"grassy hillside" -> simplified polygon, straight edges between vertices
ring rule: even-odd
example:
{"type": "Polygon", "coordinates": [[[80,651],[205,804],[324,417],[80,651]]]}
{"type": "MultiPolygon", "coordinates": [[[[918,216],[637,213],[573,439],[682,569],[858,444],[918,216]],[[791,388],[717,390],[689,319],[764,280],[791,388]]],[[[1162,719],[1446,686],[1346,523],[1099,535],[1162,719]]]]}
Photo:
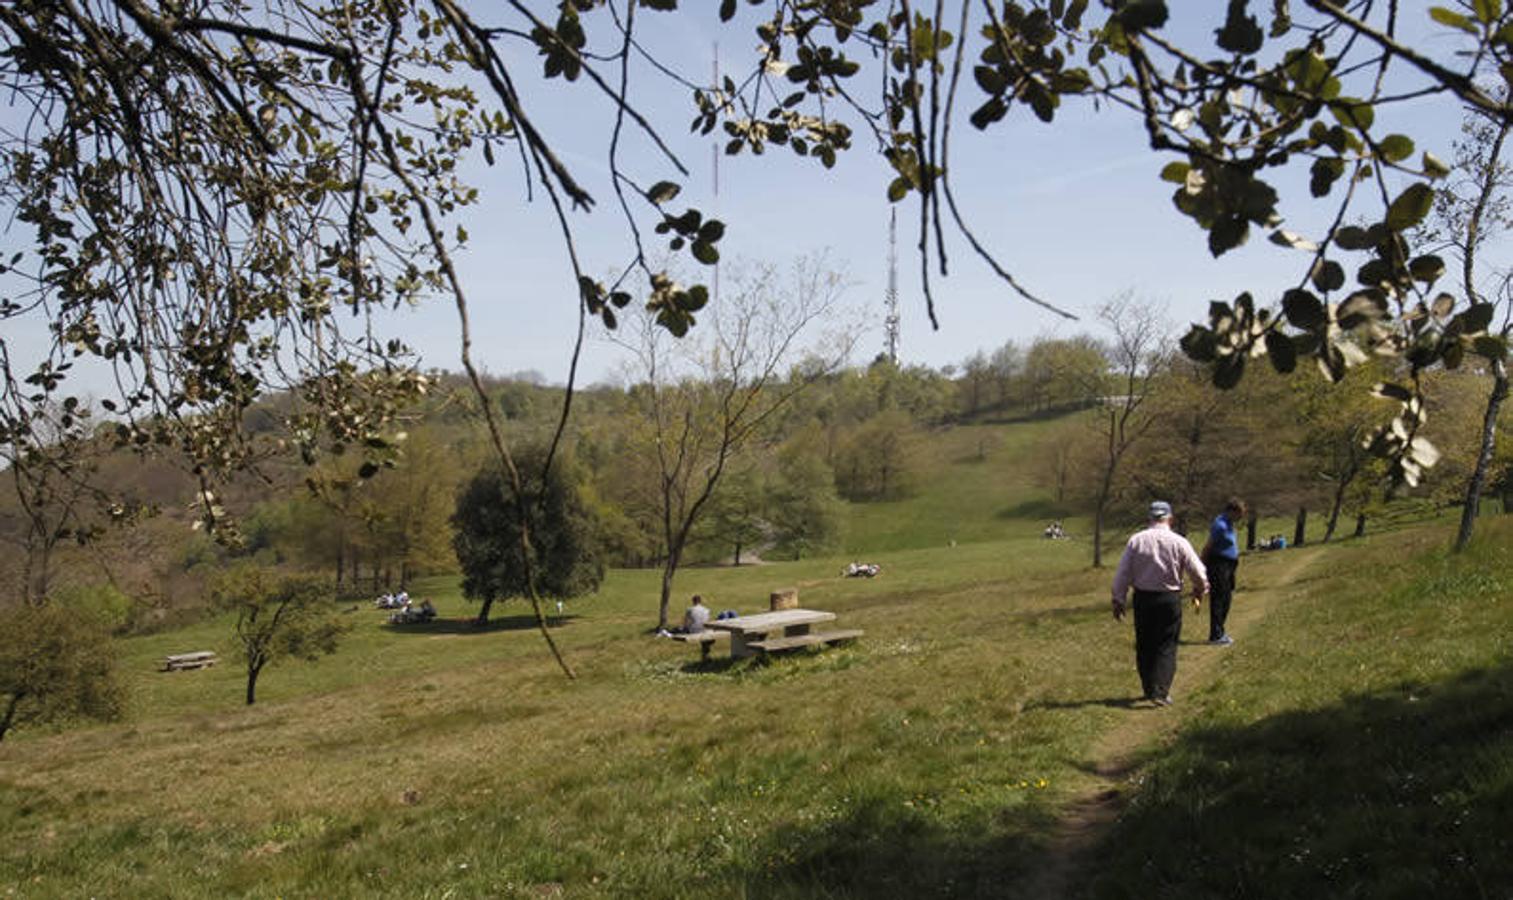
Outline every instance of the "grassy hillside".
{"type": "Polygon", "coordinates": [[[855,555],[880,554],[902,549],[945,546],[954,541],[960,544],[1039,535],[1040,531],[1057,512],[1049,494],[1036,485],[1036,445],[1055,421],[1049,420],[1012,425],[965,425],[933,433],[920,454],[920,482],[918,491],[906,500],[853,504],[846,540],[847,551],[855,555]]]}
{"type": "MultiPolygon", "coordinates": [[[[122,643],[133,698],[126,722],[49,734],[29,732],[0,743],[0,894],[20,896],[309,897],[1015,897],[1062,854],[1054,835],[1083,798],[1104,791],[1099,765],[1111,742],[1146,765],[1125,787],[1132,800],[1113,834],[1055,895],[1291,896],[1376,895],[1442,878],[1461,895],[1493,894],[1513,881],[1513,740],[1508,737],[1513,584],[1506,572],[1513,518],[1486,520],[1475,553],[1447,558],[1448,525],[1433,524],[1331,546],[1246,557],[1241,573],[1242,640],[1231,650],[1184,645],[1174,709],[1136,709],[1130,630],[1107,616],[1107,572],[1087,571],[1084,544],[1040,540],[1043,512],[1020,472],[1038,426],[961,428],[938,443],[934,474],[913,500],[861,509],[854,553],[793,563],[685,570],[678,593],[703,592],[715,609],[761,610],[771,589],[798,586],[802,601],[868,633],[853,646],[772,661],[698,664],[695,650],[645,633],[655,616],[656,573],[613,571],[599,596],[573,603],[554,631],[580,678],[564,680],[517,604],[497,608],[499,622],[481,632],[462,621],[473,612],[446,579],[418,586],[444,616],[431,626],[396,630],[366,606],[343,613],[353,627],[340,653],[317,664],[273,666],[259,683],[259,705],[246,708],[225,620],[122,643]],[[155,673],[163,653],[217,649],[228,661],[208,671],[155,673]],[[877,580],[839,578],[843,561],[862,553],[885,565],[877,580]]],[[[1189,615],[1187,636],[1201,637],[1207,620],[1189,615]]]]}

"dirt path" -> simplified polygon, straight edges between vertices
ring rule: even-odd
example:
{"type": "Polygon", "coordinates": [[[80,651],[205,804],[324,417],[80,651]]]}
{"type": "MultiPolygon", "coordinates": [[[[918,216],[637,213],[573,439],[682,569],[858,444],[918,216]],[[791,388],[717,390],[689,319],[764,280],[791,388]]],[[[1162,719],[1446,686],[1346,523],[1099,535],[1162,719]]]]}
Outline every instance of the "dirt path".
{"type": "MultiPolygon", "coordinates": [[[[1077,874],[1088,871],[1087,855],[1123,808],[1137,750],[1173,736],[1192,713],[1181,704],[1180,692],[1176,705],[1164,710],[1139,708],[1128,711],[1115,726],[1101,736],[1088,754],[1089,766],[1096,777],[1095,783],[1069,804],[1043,856],[1043,864],[1028,881],[1021,896],[1035,900],[1062,900],[1075,885],[1077,874]]],[[[1239,643],[1289,592],[1290,586],[1319,557],[1320,548],[1306,548],[1290,553],[1264,573],[1264,587],[1238,590],[1226,627],[1239,643]]],[[[1180,650],[1177,686],[1204,684],[1228,649],[1219,647],[1185,646],[1180,650]]],[[[1194,615],[1189,606],[1184,632],[1206,634],[1207,610],[1194,615]],[[1204,625],[1201,631],[1193,628],[1193,617],[1204,625]]]]}

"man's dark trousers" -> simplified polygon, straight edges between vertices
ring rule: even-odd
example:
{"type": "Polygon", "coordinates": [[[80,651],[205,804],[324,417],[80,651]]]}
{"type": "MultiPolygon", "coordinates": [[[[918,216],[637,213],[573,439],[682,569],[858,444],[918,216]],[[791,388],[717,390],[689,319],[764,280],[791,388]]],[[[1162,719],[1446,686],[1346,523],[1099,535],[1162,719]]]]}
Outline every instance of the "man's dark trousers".
{"type": "Polygon", "coordinates": [[[1182,623],[1182,605],[1180,592],[1146,591],[1135,589],[1133,607],[1136,644],[1137,667],[1145,697],[1153,699],[1168,697],[1176,670],[1177,649],[1182,623]]]}
{"type": "Polygon", "coordinates": [[[1226,635],[1225,625],[1231,605],[1235,584],[1237,560],[1220,557],[1215,557],[1211,560],[1205,560],[1210,586],[1210,627],[1209,639],[1215,642],[1226,635]]]}

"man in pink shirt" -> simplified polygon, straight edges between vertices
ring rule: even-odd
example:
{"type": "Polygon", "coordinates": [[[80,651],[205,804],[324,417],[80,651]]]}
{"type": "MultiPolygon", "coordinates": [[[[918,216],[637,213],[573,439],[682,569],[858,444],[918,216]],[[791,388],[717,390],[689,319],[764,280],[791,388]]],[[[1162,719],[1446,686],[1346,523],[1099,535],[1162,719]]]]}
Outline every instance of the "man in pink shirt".
{"type": "Polygon", "coordinates": [[[1149,507],[1147,528],[1131,536],[1121,557],[1112,586],[1112,608],[1115,619],[1122,619],[1126,609],[1125,597],[1132,587],[1137,665],[1145,698],[1160,706],[1171,705],[1170,689],[1176,670],[1176,657],[1182,622],[1181,592],[1184,573],[1193,586],[1193,602],[1196,610],[1208,590],[1207,572],[1198,555],[1186,538],[1173,532],[1170,527],[1172,512],[1170,503],[1155,501],[1149,507]]]}

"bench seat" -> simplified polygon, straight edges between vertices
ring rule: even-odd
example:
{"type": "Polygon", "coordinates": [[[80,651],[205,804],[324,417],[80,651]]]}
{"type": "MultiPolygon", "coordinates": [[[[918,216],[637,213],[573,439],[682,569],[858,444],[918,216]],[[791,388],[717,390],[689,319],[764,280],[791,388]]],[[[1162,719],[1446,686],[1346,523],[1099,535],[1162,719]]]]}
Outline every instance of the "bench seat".
{"type": "Polygon", "coordinates": [[[201,651],[192,653],[171,655],[164,657],[160,671],[173,671],[202,668],[215,665],[218,661],[217,655],[211,651],[201,651]]]}
{"type": "Polygon", "coordinates": [[[680,642],[699,645],[700,649],[701,661],[709,658],[712,644],[722,639],[728,639],[730,636],[729,632],[706,630],[698,633],[690,634],[681,633],[669,635],[672,639],[680,642]]]}
{"type": "Polygon", "coordinates": [[[729,636],[729,632],[711,631],[698,632],[700,633],[690,634],[676,633],[669,636],[674,640],[687,643],[700,643],[707,644],[729,636]]]}
{"type": "Polygon", "coordinates": [[[781,637],[770,638],[765,640],[748,642],[747,647],[765,652],[775,652],[793,649],[800,647],[821,644],[828,644],[855,639],[865,633],[859,629],[847,629],[825,632],[818,632],[781,637]]]}

